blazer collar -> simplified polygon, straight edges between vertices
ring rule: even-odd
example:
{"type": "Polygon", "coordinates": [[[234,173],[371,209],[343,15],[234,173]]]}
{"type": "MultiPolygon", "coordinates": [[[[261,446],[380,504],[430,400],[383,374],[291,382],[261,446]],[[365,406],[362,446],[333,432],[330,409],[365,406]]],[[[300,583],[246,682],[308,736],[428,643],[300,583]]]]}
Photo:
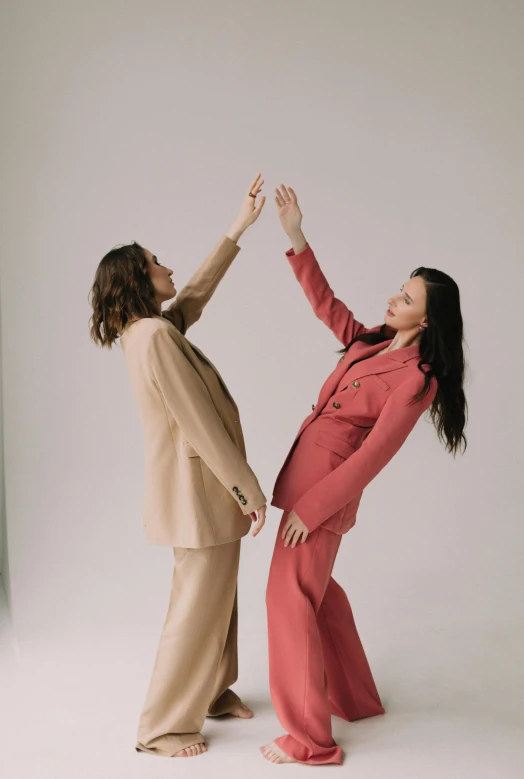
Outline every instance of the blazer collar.
{"type": "Polygon", "coordinates": [[[358,357],[359,361],[355,364],[350,366],[347,372],[347,383],[368,375],[390,372],[404,367],[407,362],[414,359],[418,359],[420,354],[419,345],[415,344],[388,352],[381,354],[377,354],[391,343],[392,339],[372,346],[365,345],[364,349],[359,349],[358,357]]]}

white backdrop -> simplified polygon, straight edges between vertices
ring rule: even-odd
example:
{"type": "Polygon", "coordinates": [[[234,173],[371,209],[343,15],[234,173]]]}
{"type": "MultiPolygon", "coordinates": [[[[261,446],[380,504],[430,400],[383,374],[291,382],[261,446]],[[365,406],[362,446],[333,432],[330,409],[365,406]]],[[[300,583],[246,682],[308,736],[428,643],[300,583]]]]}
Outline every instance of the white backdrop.
{"type": "MultiPolygon", "coordinates": [[[[112,245],[136,239],[172,268],[179,289],[233,220],[246,186],[260,169],[269,201],[259,222],[240,240],[242,251],[201,320],[188,335],[216,362],[240,406],[250,460],[269,498],[273,481],[297,430],[336,361],[337,341],[312,314],[283,255],[288,246],[278,222],[271,190],[283,180],[296,188],[304,214],[304,230],[336,292],[368,326],[381,322],[386,300],[419,264],[439,267],[455,277],[461,288],[468,347],[469,450],[455,461],[439,444],[429,424],[420,423],[398,456],[365,493],[357,525],[344,540],[335,571],[354,604],[357,621],[380,678],[416,641],[413,625],[434,637],[434,664],[448,664],[458,676],[474,666],[487,684],[497,665],[510,665],[518,654],[519,600],[522,594],[522,312],[523,193],[522,4],[500,0],[496,2],[263,2],[68,2],[27,0],[9,4],[1,57],[9,78],[3,95],[1,293],[7,515],[13,621],[19,642],[62,636],[148,635],[154,647],[167,603],[172,561],[170,550],[147,546],[141,532],[142,442],[140,426],[121,351],[102,352],[89,341],[87,296],[98,261],[112,245]],[[464,639],[464,654],[437,658],[451,627],[464,639]],[[497,649],[482,653],[487,635],[495,638],[497,649]]],[[[273,509],[262,537],[244,543],[240,585],[242,663],[265,662],[265,584],[279,513],[273,509]]]]}

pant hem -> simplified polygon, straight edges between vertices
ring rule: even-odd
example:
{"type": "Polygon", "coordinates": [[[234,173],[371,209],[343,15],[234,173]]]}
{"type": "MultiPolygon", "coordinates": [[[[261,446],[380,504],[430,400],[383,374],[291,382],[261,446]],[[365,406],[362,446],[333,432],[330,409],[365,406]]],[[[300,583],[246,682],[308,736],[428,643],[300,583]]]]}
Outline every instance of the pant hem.
{"type": "Polygon", "coordinates": [[[201,733],[195,733],[191,734],[171,734],[161,737],[152,740],[155,745],[147,746],[142,742],[138,742],[135,747],[136,751],[164,757],[174,757],[176,753],[184,749],[201,743],[205,743],[205,740],[201,733]]]}
{"type": "Polygon", "coordinates": [[[295,750],[289,740],[294,741],[293,737],[286,735],[275,739],[274,743],[289,757],[299,763],[313,765],[336,764],[341,766],[343,758],[343,750],[337,745],[333,743],[333,747],[323,748],[321,752],[304,757],[304,751],[308,751],[304,745],[297,745],[297,749],[295,750]]]}

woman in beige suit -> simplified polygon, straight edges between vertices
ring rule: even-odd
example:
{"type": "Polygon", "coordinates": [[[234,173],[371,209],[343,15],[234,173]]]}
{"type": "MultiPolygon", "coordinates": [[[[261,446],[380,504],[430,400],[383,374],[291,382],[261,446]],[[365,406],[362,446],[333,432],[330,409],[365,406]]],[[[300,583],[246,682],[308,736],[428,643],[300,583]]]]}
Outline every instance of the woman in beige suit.
{"type": "Polygon", "coordinates": [[[195,323],[238,253],[238,239],[260,214],[266,198],[256,201],[263,184],[259,174],[244,199],[234,224],[165,312],[160,306],[176,294],[171,270],[161,265],[153,254],[135,243],[113,249],[100,261],[91,293],[92,308],[91,335],[95,343],[109,348],[120,339],[142,421],[145,444],[145,498],[143,519],[148,542],[173,547],[175,560],[171,598],[148,693],[139,724],[137,750],[165,756],[194,756],[207,751],[201,731],[205,717],[229,713],[247,719],[254,715],[230,688],[237,678],[237,578],[241,538],[247,534],[254,521],[253,536],[257,535],[265,523],[266,499],[247,461],[238,408],[217,369],[185,336],[189,327],[195,323]]]}

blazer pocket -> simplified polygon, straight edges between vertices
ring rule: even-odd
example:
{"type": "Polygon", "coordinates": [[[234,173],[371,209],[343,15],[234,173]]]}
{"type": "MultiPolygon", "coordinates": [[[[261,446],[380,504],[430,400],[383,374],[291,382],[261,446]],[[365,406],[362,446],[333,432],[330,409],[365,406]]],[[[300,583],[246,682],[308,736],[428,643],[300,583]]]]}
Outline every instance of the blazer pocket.
{"type": "Polygon", "coordinates": [[[314,443],[337,454],[345,459],[349,458],[350,455],[354,453],[355,449],[349,442],[339,438],[338,437],[326,432],[319,432],[314,439],[314,443]]]}
{"type": "Polygon", "coordinates": [[[390,385],[383,379],[377,374],[371,374],[371,377],[377,385],[378,384],[383,390],[387,390],[386,391],[390,389],[390,385]]]}
{"type": "Polygon", "coordinates": [[[189,441],[185,440],[183,442],[183,450],[187,457],[199,457],[199,455],[189,441]]]}

